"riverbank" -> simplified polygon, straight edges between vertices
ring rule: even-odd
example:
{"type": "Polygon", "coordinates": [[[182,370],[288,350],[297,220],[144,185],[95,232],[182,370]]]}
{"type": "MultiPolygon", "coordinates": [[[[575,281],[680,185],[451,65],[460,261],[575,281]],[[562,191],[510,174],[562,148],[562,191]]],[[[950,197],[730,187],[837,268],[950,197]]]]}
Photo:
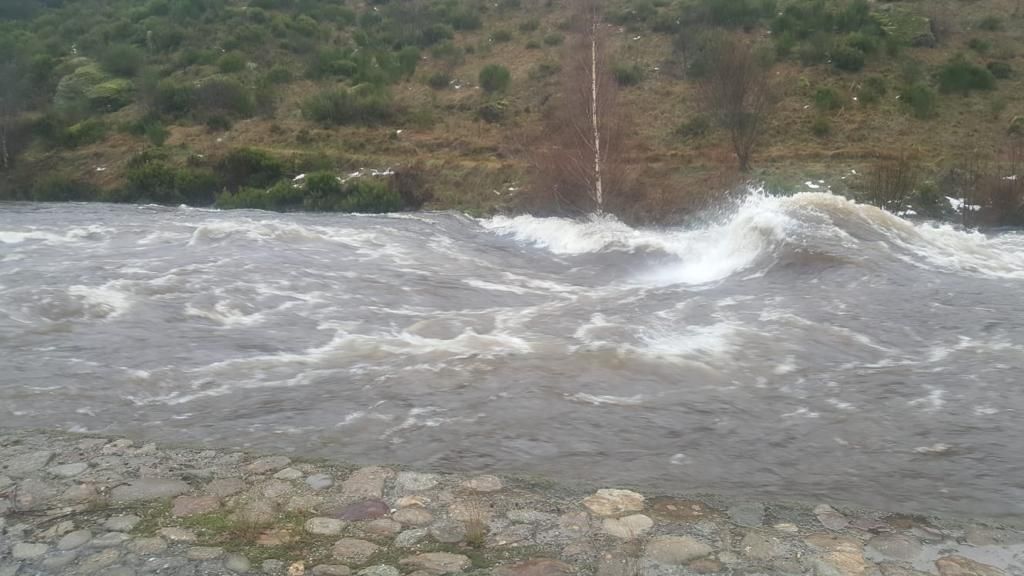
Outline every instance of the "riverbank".
{"type": "Polygon", "coordinates": [[[136,444],[131,440],[35,431],[0,432],[0,575],[104,573],[108,576],[143,574],[232,574],[422,576],[455,573],[531,576],[571,574],[633,575],[692,574],[939,575],[943,576],[1024,574],[1024,532],[1010,527],[928,517],[781,503],[741,502],[640,494],[611,487],[589,494],[542,482],[415,472],[376,466],[355,468],[339,463],[303,461],[285,456],[136,444]]]}

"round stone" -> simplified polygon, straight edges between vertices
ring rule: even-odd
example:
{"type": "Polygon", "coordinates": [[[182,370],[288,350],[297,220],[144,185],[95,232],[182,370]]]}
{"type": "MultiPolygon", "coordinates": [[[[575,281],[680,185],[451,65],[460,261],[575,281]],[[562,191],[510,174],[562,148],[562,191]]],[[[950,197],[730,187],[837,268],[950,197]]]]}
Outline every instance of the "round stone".
{"type": "Polygon", "coordinates": [[[404,525],[419,526],[424,526],[428,525],[433,521],[433,517],[428,511],[418,507],[410,507],[398,510],[392,515],[392,519],[404,525]]]}
{"type": "Polygon", "coordinates": [[[644,496],[632,491],[616,489],[602,489],[583,500],[583,505],[594,514],[601,516],[617,516],[632,512],[638,512],[644,509],[644,496]]]}
{"type": "Polygon", "coordinates": [[[30,560],[42,556],[47,552],[48,548],[47,544],[20,542],[14,545],[11,550],[11,555],[14,560],[30,560]]]}
{"type": "Polygon", "coordinates": [[[132,530],[141,520],[137,515],[127,515],[111,517],[104,522],[103,527],[110,531],[121,532],[127,532],[132,530]]]}
{"type": "Polygon", "coordinates": [[[343,538],[335,543],[333,550],[333,554],[334,558],[342,562],[353,564],[363,564],[381,548],[377,545],[368,541],[350,538],[343,538]]]}
{"type": "Polygon", "coordinates": [[[314,576],[349,576],[351,573],[351,569],[343,565],[319,565],[312,568],[311,573],[314,576]]]}
{"type": "Polygon", "coordinates": [[[646,546],[645,551],[648,558],[661,564],[670,565],[683,565],[693,560],[707,556],[714,551],[712,547],[687,536],[659,536],[651,539],[646,546]]]}
{"type": "Polygon", "coordinates": [[[400,574],[399,570],[394,567],[386,565],[377,565],[362,569],[357,574],[357,576],[399,576],[400,574]]]}
{"type": "Polygon", "coordinates": [[[248,572],[251,568],[251,563],[245,556],[235,553],[226,555],[224,563],[225,568],[233,572],[240,573],[248,572]]]}
{"type": "Polygon", "coordinates": [[[315,474],[308,476],[305,480],[306,484],[313,490],[318,491],[326,489],[332,486],[334,482],[330,476],[320,473],[322,474],[315,474]]]}
{"type": "Polygon", "coordinates": [[[108,548],[118,546],[128,540],[130,540],[129,536],[121,532],[109,532],[92,539],[90,543],[89,542],[90,547],[99,548],[108,548]]]}
{"type": "Polygon", "coordinates": [[[342,519],[350,521],[359,521],[380,518],[386,516],[390,511],[389,506],[384,502],[380,500],[363,500],[348,505],[343,509],[339,515],[342,519]]]}
{"type": "Polygon", "coordinates": [[[67,534],[58,542],[57,547],[60,550],[71,550],[79,547],[89,542],[92,538],[92,533],[88,530],[78,530],[67,534]]]}
{"type": "Polygon", "coordinates": [[[899,534],[884,534],[873,537],[867,542],[866,550],[869,554],[883,557],[889,559],[907,561],[911,561],[921,554],[923,550],[921,543],[912,537],[899,534]]]}
{"type": "Polygon", "coordinates": [[[187,553],[187,557],[191,560],[205,561],[220,558],[224,553],[224,549],[216,547],[195,546],[190,548],[187,553]]]}
{"type": "Polygon", "coordinates": [[[503,484],[501,480],[495,476],[491,475],[482,475],[470,479],[463,483],[463,486],[477,492],[492,492],[499,491],[503,488],[503,484]]]}
{"type": "Polygon", "coordinates": [[[396,482],[396,487],[400,493],[404,493],[428,490],[435,487],[439,482],[439,476],[435,474],[412,472],[401,472],[397,475],[396,482]]]}
{"type": "Polygon", "coordinates": [[[172,514],[177,517],[188,517],[215,511],[220,507],[220,502],[218,498],[214,496],[180,496],[174,499],[172,510],[172,514]]]}
{"type": "Polygon", "coordinates": [[[429,531],[432,538],[438,542],[452,544],[460,542],[466,537],[466,530],[461,522],[449,521],[442,521],[430,527],[429,531]]]}
{"type": "Polygon", "coordinates": [[[51,467],[47,470],[55,476],[65,478],[71,478],[79,475],[88,469],[88,464],[83,462],[66,464],[51,467]]]}
{"type": "Polygon", "coordinates": [[[341,520],[324,517],[315,517],[310,519],[305,523],[304,527],[307,532],[318,535],[336,535],[340,534],[346,524],[341,520]]]}
{"type": "Polygon", "coordinates": [[[299,470],[290,467],[282,470],[276,473],[273,477],[280,480],[296,480],[303,477],[303,473],[299,470]]]}
{"type": "Polygon", "coordinates": [[[642,535],[648,531],[653,527],[654,523],[650,517],[640,514],[636,514],[619,518],[608,518],[604,519],[602,527],[604,532],[613,536],[624,539],[633,539],[642,535]]]}

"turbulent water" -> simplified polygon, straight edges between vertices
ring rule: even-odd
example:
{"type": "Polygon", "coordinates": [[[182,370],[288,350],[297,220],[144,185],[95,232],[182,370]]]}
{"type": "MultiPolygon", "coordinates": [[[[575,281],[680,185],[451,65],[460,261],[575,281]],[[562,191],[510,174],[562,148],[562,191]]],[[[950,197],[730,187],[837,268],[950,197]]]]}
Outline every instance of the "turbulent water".
{"type": "Polygon", "coordinates": [[[675,493],[709,491],[753,498],[822,499],[903,510],[989,515],[1024,514],[1024,234],[984,235],[906,220],[826,194],[808,193],[782,198],[751,196],[733,211],[688,229],[633,229],[612,219],[577,221],[521,217],[478,220],[454,214],[375,216],[289,214],[101,205],[0,204],[0,425],[130,434],[159,440],[257,448],[432,468],[533,473],[593,485],[624,485],[675,493]]]}

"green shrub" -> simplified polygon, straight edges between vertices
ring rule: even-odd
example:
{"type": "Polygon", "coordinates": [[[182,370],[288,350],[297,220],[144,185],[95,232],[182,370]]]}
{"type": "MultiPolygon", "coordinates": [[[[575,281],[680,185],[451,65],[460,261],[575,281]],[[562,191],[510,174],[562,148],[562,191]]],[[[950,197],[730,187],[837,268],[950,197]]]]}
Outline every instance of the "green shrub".
{"type": "Polygon", "coordinates": [[[560,64],[548,62],[539,62],[530,69],[527,76],[532,80],[539,80],[548,78],[560,72],[561,68],[560,64]]]}
{"type": "Polygon", "coordinates": [[[169,132],[159,120],[151,120],[144,123],[143,132],[146,138],[155,146],[162,146],[166,141],[169,136],[169,132]]]}
{"type": "Polygon", "coordinates": [[[204,118],[220,115],[232,117],[251,117],[255,110],[255,102],[251,90],[235,79],[224,77],[212,77],[201,82],[194,88],[192,108],[193,112],[204,118]]]}
{"type": "Polygon", "coordinates": [[[698,115],[690,118],[678,126],[674,131],[675,135],[684,140],[692,140],[702,138],[707,135],[711,128],[711,122],[706,116],[698,115]]]}
{"type": "Polygon", "coordinates": [[[620,86],[634,86],[640,83],[644,76],[644,68],[638,64],[633,64],[618,64],[613,67],[613,77],[620,86]]]}
{"type": "Polygon", "coordinates": [[[530,18],[525,20],[519,24],[519,30],[524,33],[528,33],[533,32],[539,29],[540,23],[539,19],[535,18],[530,18]]]}
{"type": "Polygon", "coordinates": [[[831,133],[831,122],[827,116],[819,114],[815,118],[812,123],[811,128],[812,133],[817,137],[822,138],[829,136],[831,133]]]}
{"type": "Polygon", "coordinates": [[[447,72],[439,71],[432,74],[428,77],[427,83],[431,88],[441,90],[449,87],[451,83],[451,77],[447,72]]]}
{"type": "Polygon", "coordinates": [[[826,112],[838,110],[844,106],[844,98],[840,94],[830,87],[823,87],[816,90],[814,99],[816,109],[822,112],[826,112]]]}
{"type": "Polygon", "coordinates": [[[990,15],[981,19],[978,23],[978,28],[989,31],[996,31],[1002,29],[1002,18],[995,15],[990,15]]]}
{"type": "Polygon", "coordinates": [[[87,60],[81,59],[85,63],[78,66],[70,73],[61,78],[57,86],[54,98],[54,106],[58,112],[70,114],[82,114],[90,108],[89,93],[95,87],[108,81],[109,77],[96,65],[91,63],[87,60]]]}
{"type": "Polygon", "coordinates": [[[238,148],[231,151],[218,165],[217,170],[229,190],[236,190],[242,187],[268,187],[284,175],[284,163],[266,151],[250,148],[238,148]]]}
{"type": "Polygon", "coordinates": [[[482,24],[482,19],[479,13],[473,10],[462,9],[456,11],[449,16],[449,24],[456,30],[464,31],[481,29],[482,24]]]}
{"type": "Polygon", "coordinates": [[[839,70],[851,72],[856,72],[861,70],[865,63],[865,54],[860,50],[851,46],[845,45],[840,45],[834,49],[831,55],[833,66],[839,70]]]}
{"type": "Polygon", "coordinates": [[[998,79],[1008,79],[1012,74],[1012,68],[1009,63],[1000,61],[994,61],[988,63],[986,67],[993,76],[998,79]]]}
{"type": "Polygon", "coordinates": [[[876,103],[887,93],[887,86],[884,77],[872,76],[865,79],[858,93],[858,100],[863,103],[868,104],[876,103]]]}
{"type": "Polygon", "coordinates": [[[302,109],[303,117],[322,124],[344,125],[349,124],[370,124],[389,121],[396,115],[389,92],[384,88],[363,85],[348,89],[340,87],[323,91],[308,98],[303,102],[302,109]]]}
{"type": "Polygon", "coordinates": [[[204,123],[209,130],[213,132],[222,132],[230,130],[233,124],[230,118],[222,114],[214,114],[207,118],[204,123]]]}
{"type": "Polygon", "coordinates": [[[157,112],[172,116],[179,116],[187,114],[191,110],[195,97],[195,89],[193,85],[178,83],[170,79],[164,79],[157,84],[154,96],[154,106],[157,112]]]}
{"type": "Polygon", "coordinates": [[[508,30],[500,29],[493,32],[491,36],[491,40],[496,43],[505,43],[511,41],[513,35],[508,30]]]}
{"type": "Polygon", "coordinates": [[[217,64],[221,73],[227,74],[240,72],[246,68],[246,59],[244,55],[238,52],[228,52],[219,58],[217,64]]]}
{"type": "Polygon", "coordinates": [[[141,68],[144,61],[144,53],[136,47],[126,44],[113,44],[105,49],[101,58],[101,63],[104,69],[115,75],[129,78],[135,76],[141,68]]]}
{"type": "Polygon", "coordinates": [[[432,46],[446,40],[451,40],[454,36],[454,32],[451,26],[440,24],[434,24],[425,28],[420,35],[420,44],[423,46],[432,46]]]}
{"type": "Polygon", "coordinates": [[[88,201],[95,200],[98,195],[98,191],[95,186],[87,182],[62,174],[48,174],[35,182],[30,193],[30,200],[38,202],[57,202],[88,201]]]}
{"type": "Polygon", "coordinates": [[[865,54],[872,54],[877,50],[878,46],[877,39],[873,36],[872,36],[859,32],[848,34],[845,40],[845,44],[850,47],[859,50],[865,54]]]}
{"type": "Polygon", "coordinates": [[[88,89],[86,95],[91,109],[103,112],[110,112],[118,110],[131,103],[134,95],[134,85],[129,79],[117,78],[103,82],[88,89]]]}
{"type": "Polygon", "coordinates": [[[420,59],[420,50],[413,46],[406,46],[397,54],[397,67],[399,75],[406,80],[412,77],[416,70],[420,59]]]}
{"type": "Polygon", "coordinates": [[[315,172],[307,175],[304,181],[304,207],[309,210],[324,211],[334,210],[336,206],[341,199],[343,192],[342,184],[334,174],[327,172],[315,172]]]}
{"type": "Polygon", "coordinates": [[[919,119],[927,119],[934,116],[937,108],[937,96],[934,90],[922,83],[916,83],[905,87],[901,90],[900,95],[901,100],[908,106],[913,116],[919,119]]]}
{"type": "Polygon", "coordinates": [[[366,178],[361,178],[348,181],[345,185],[345,196],[335,208],[341,211],[359,213],[380,213],[395,212],[401,210],[403,206],[401,195],[385,182],[378,179],[366,178]]]}
{"type": "Polygon", "coordinates": [[[955,56],[941,68],[937,76],[940,91],[944,93],[958,92],[966,96],[973,90],[992,90],[995,86],[995,80],[993,74],[986,69],[971,63],[961,56],[955,56]]]}
{"type": "Polygon", "coordinates": [[[543,41],[545,45],[552,46],[557,46],[562,44],[564,40],[564,35],[560,33],[550,33],[545,35],[543,41]]]}
{"type": "Polygon", "coordinates": [[[97,118],[88,118],[78,123],[67,127],[61,136],[61,145],[70,148],[74,148],[98,142],[105,138],[108,128],[107,124],[97,118]]]}
{"type": "Polygon", "coordinates": [[[524,44],[525,48],[529,50],[535,50],[541,48],[541,44],[537,40],[531,39],[524,44]]]}
{"type": "Polygon", "coordinates": [[[981,54],[987,54],[991,48],[991,44],[987,41],[983,39],[979,38],[973,38],[968,41],[967,47],[981,54]]]}
{"type": "Polygon", "coordinates": [[[184,203],[196,206],[204,206],[212,203],[218,184],[216,176],[210,170],[186,167],[180,169],[169,164],[164,156],[152,153],[143,153],[131,159],[126,173],[127,187],[115,200],[124,201],[146,201],[171,205],[184,203]]]}
{"type": "Polygon", "coordinates": [[[507,101],[503,99],[499,99],[486,102],[479,107],[477,112],[480,119],[488,123],[499,123],[504,121],[507,117],[509,106],[507,101]]]}
{"type": "Polygon", "coordinates": [[[273,84],[287,84],[293,81],[294,77],[292,70],[290,68],[283,66],[275,66],[268,71],[266,77],[267,81],[273,84]]]}
{"type": "Polygon", "coordinates": [[[479,72],[479,84],[486,93],[504,92],[508,87],[511,81],[511,74],[507,68],[501,65],[495,64],[488,64],[479,72]]]}
{"type": "Polygon", "coordinates": [[[217,197],[215,205],[219,208],[228,209],[256,209],[276,211],[285,211],[296,210],[302,207],[304,194],[303,188],[287,180],[282,180],[269,189],[255,188],[243,188],[233,193],[229,192],[224,192],[217,197]]]}

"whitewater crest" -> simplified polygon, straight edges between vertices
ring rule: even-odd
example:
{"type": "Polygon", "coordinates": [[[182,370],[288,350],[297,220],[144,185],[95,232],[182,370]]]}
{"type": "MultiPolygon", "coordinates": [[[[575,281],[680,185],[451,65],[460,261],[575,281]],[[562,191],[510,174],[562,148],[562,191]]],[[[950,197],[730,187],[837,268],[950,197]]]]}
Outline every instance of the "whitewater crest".
{"type": "Polygon", "coordinates": [[[641,284],[666,285],[675,284],[700,285],[717,282],[743,272],[759,276],[776,264],[808,263],[834,265],[895,258],[912,265],[947,271],[1006,278],[1024,278],[1024,236],[1010,232],[993,237],[944,224],[911,222],[889,212],[826,192],[804,192],[789,196],[773,196],[754,190],[725,217],[711,218],[704,225],[682,228],[633,228],[610,215],[592,216],[585,219],[543,218],[526,215],[513,217],[501,216],[481,221],[481,225],[491,232],[565,256],[605,253],[660,254],[675,258],[675,262],[655,267],[635,278],[641,284]]]}

